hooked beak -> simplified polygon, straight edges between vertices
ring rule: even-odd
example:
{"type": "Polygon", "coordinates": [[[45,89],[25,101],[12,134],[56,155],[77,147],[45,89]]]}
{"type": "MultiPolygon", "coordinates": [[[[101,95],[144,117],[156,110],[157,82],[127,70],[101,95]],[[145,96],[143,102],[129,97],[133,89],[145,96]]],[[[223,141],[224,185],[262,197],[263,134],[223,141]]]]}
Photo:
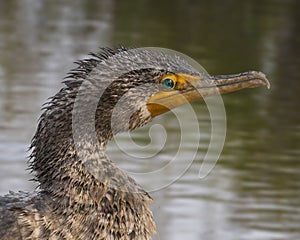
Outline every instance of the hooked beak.
{"type": "Polygon", "coordinates": [[[166,91],[162,90],[155,94],[148,100],[147,107],[152,117],[160,115],[172,109],[187,103],[196,101],[202,99],[202,98],[219,94],[223,94],[232,92],[246,88],[253,88],[261,86],[267,86],[268,90],[270,88],[270,84],[266,77],[262,72],[254,71],[250,71],[248,72],[240,73],[238,74],[228,75],[208,76],[210,75],[195,76],[187,74],[176,74],[178,81],[174,89],[170,91],[166,91]]]}

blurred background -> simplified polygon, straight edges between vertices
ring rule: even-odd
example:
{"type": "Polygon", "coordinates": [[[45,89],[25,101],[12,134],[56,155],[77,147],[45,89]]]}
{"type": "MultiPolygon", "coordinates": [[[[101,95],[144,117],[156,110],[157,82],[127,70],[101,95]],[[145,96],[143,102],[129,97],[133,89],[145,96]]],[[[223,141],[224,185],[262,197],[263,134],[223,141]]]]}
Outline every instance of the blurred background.
{"type": "MultiPolygon", "coordinates": [[[[175,0],[171,1],[145,0],[120,1],[116,0],[76,0],[72,1],[28,0],[0,0],[0,195],[12,190],[33,190],[36,185],[28,180],[32,177],[27,169],[27,150],[36,127],[42,104],[62,87],[61,81],[74,66],[73,61],[86,57],[89,52],[97,51],[99,46],[161,47],[170,48],[184,53],[195,59],[211,74],[226,74],[252,70],[262,70],[268,77],[272,85],[269,91],[264,88],[244,90],[223,97],[227,114],[227,136],[223,152],[215,168],[205,179],[198,179],[198,173],[209,142],[210,120],[204,103],[197,103],[193,105],[198,117],[202,137],[196,158],[188,154],[197,137],[192,126],[186,130],[190,137],[185,143],[183,158],[174,167],[174,172],[184,167],[186,161],[194,160],[183,176],[167,187],[151,193],[154,199],[153,209],[158,228],[156,239],[187,239],[191,240],[210,239],[238,240],[251,239],[261,240],[272,239],[300,239],[300,103],[299,99],[300,85],[300,0],[248,0],[244,1],[234,0],[223,1],[211,0],[175,0]]],[[[122,153],[114,142],[110,146],[110,157],[128,171],[142,172],[157,169],[168,162],[177,151],[180,138],[179,123],[171,112],[158,118],[153,122],[164,125],[168,137],[163,150],[151,160],[140,161],[122,153]]],[[[137,144],[146,145],[150,142],[147,126],[131,134],[137,144]]],[[[170,181],[171,172],[154,179],[142,178],[138,180],[145,188],[155,182],[162,183],[170,181]]],[[[133,154],[135,150],[121,134],[120,140],[133,154]]],[[[176,110],[186,115],[186,124],[190,125],[186,107],[176,110]]],[[[156,140],[160,138],[157,132],[156,140]]]]}

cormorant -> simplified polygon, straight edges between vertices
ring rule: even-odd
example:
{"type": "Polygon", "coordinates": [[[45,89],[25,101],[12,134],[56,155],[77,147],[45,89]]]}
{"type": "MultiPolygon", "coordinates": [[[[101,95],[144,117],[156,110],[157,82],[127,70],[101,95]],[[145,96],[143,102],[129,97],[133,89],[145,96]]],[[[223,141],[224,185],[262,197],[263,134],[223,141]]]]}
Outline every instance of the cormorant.
{"type": "Polygon", "coordinates": [[[152,118],[183,104],[197,100],[218,93],[226,93],[241,89],[270,84],[263,73],[254,71],[231,75],[211,76],[203,72],[199,72],[180,57],[147,49],[128,49],[121,47],[115,49],[103,48],[88,59],[77,62],[79,66],[70,72],[63,88],[46,104],[31,145],[30,166],[39,184],[39,189],[32,193],[20,192],[16,193],[12,192],[0,198],[0,238],[4,240],[19,239],[72,239],[76,240],[107,239],[130,239],[147,240],[152,238],[156,231],[156,227],[150,208],[152,197],[129,176],[108,159],[105,146],[115,133],[132,130],[149,122],[152,118]]]}

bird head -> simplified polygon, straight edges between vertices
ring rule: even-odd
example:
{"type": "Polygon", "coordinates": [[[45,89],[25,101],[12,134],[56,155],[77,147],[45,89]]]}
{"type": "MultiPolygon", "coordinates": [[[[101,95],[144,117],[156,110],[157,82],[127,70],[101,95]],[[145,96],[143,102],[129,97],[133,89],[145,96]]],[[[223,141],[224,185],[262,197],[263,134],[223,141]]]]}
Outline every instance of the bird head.
{"type": "MultiPolygon", "coordinates": [[[[80,81],[80,87],[76,97],[77,105],[82,107],[74,113],[80,113],[80,119],[82,128],[86,131],[86,127],[82,123],[85,122],[83,117],[90,116],[97,116],[93,119],[95,122],[96,130],[100,136],[104,132],[110,132],[104,138],[111,138],[112,135],[122,131],[132,130],[149,122],[153,118],[184,104],[196,101],[204,97],[231,92],[245,88],[250,88],[265,85],[269,87],[269,83],[264,74],[260,72],[252,71],[238,74],[230,75],[211,76],[202,69],[196,69],[187,61],[173,52],[167,52],[151,48],[145,48],[127,49],[123,48],[115,49],[110,49],[106,48],[97,54],[93,54],[94,58],[79,62],[79,67],[73,71],[72,77],[80,81]],[[103,131],[108,129],[111,131],[103,131]]],[[[74,80],[66,83],[71,85],[74,84],[74,80]]]]}

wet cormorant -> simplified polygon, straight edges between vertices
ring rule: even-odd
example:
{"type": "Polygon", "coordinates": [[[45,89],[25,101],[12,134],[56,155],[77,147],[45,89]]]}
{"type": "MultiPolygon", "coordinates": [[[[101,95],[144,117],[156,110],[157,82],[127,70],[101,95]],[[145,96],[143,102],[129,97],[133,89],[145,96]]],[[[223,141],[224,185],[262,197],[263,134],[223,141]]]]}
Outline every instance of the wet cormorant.
{"type": "Polygon", "coordinates": [[[107,142],[118,132],[132,130],[149,122],[152,118],[180,105],[200,99],[205,96],[230,92],[244,88],[270,85],[262,73],[253,71],[232,75],[210,76],[203,72],[199,72],[184,60],[179,57],[147,49],[104,48],[87,59],[78,62],[78,67],[72,71],[65,82],[65,86],[46,104],[31,145],[30,166],[39,185],[39,189],[32,193],[18,192],[9,194],[0,198],[0,238],[5,240],[18,239],[72,239],[76,240],[107,239],[151,239],[157,229],[150,209],[151,197],[129,176],[108,159],[105,151],[107,142]]]}

